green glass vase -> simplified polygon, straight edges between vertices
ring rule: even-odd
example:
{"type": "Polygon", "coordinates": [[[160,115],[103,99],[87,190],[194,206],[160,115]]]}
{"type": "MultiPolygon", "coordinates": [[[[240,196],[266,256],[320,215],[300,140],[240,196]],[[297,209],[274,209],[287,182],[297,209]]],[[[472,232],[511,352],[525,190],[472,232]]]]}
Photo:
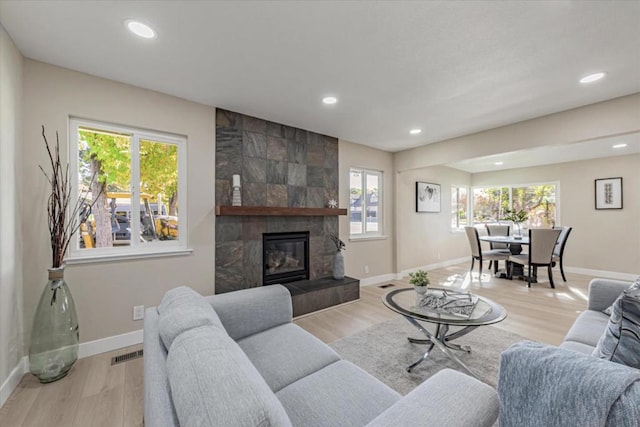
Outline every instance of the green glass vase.
{"type": "Polygon", "coordinates": [[[42,383],[52,382],[65,377],[77,359],[79,344],[79,329],[74,301],[70,291],[64,279],[64,267],[49,269],[49,279],[44,289],[37,307],[31,333],[29,356],[30,371],[42,383]]]}

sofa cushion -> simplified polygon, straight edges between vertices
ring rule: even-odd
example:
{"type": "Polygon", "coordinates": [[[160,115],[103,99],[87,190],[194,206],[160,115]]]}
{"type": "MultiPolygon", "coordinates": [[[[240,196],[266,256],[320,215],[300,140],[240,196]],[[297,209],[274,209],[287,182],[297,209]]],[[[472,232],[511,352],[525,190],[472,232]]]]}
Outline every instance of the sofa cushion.
{"type": "Polygon", "coordinates": [[[603,313],[598,311],[588,310],[583,312],[579,315],[574,323],[565,337],[564,341],[574,341],[589,345],[593,347],[597,345],[599,339],[602,335],[608,323],[609,317],[603,313]]]}
{"type": "Polygon", "coordinates": [[[292,383],[341,359],[333,350],[317,338],[295,324],[287,323],[250,336],[237,342],[274,392],[278,391],[292,383]]]}
{"type": "Polygon", "coordinates": [[[595,356],[635,368],[640,369],[640,289],[631,288],[623,292],[613,305],[612,312],[606,329],[593,352],[595,356]]]}
{"type": "Polygon", "coordinates": [[[276,393],[288,414],[293,425],[309,427],[344,426],[364,426],[400,399],[400,395],[364,371],[348,361],[341,360],[295,382],[276,393]]]}
{"type": "Polygon", "coordinates": [[[491,386],[460,372],[450,369],[443,369],[422,383],[371,422],[367,427],[407,426],[453,427],[484,426],[489,427],[493,426],[498,416],[499,410],[499,401],[497,395],[491,386]],[[455,408],[460,407],[461,402],[464,402],[464,410],[442,410],[442,408],[455,408]]]}
{"type": "Polygon", "coordinates": [[[290,426],[291,424],[284,409],[274,394],[240,348],[223,330],[210,326],[203,326],[185,331],[177,337],[170,348],[167,360],[167,369],[173,401],[181,426],[290,426]]]}
{"type": "Polygon", "coordinates": [[[187,330],[206,325],[213,326],[224,329],[220,320],[210,304],[201,295],[190,288],[182,286],[170,290],[166,293],[157,309],[159,314],[159,332],[166,349],[169,349],[177,336],[187,330]]]}

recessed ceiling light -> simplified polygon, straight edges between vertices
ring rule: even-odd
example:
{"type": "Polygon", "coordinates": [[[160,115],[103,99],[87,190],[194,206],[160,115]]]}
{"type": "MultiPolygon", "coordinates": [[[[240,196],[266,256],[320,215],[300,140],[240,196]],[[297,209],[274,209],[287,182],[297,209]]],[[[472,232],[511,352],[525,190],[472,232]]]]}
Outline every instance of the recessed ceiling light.
{"type": "Polygon", "coordinates": [[[606,74],[605,72],[599,72],[591,74],[590,74],[580,79],[580,83],[584,84],[594,82],[599,80],[603,78],[606,74]]]}
{"type": "Polygon", "coordinates": [[[326,96],[328,97],[324,97],[322,100],[323,103],[328,105],[332,105],[337,103],[337,98],[332,96],[326,96]]]}
{"type": "Polygon", "coordinates": [[[412,135],[416,135],[421,133],[422,131],[421,129],[415,128],[417,129],[412,129],[408,132],[412,135]]]}
{"type": "Polygon", "coordinates": [[[501,161],[497,161],[499,162],[495,162],[494,165],[499,166],[503,165],[505,163],[501,161]]]}
{"type": "Polygon", "coordinates": [[[138,36],[149,39],[154,38],[157,36],[156,32],[148,25],[136,20],[126,20],[125,23],[128,29],[132,32],[138,36]]]}
{"type": "Polygon", "coordinates": [[[616,149],[621,148],[627,147],[627,144],[625,143],[619,143],[621,144],[616,144],[612,146],[612,147],[616,149]]]}

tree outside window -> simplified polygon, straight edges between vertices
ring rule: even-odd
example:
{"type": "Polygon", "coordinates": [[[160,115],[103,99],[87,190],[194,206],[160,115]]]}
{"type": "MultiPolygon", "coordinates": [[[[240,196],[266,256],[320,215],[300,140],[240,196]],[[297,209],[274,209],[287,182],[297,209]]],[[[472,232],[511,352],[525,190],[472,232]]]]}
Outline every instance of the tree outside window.
{"type": "Polygon", "coordinates": [[[180,165],[186,140],[170,135],[157,134],[74,119],[71,123],[73,145],[77,146],[77,157],[71,161],[78,172],[78,189],[89,190],[89,196],[98,195],[88,220],[80,226],[82,231],[76,250],[108,248],[140,248],[151,245],[171,246],[177,244],[186,247],[186,240],[179,235],[179,224],[185,216],[184,207],[179,197],[184,191],[185,181],[180,179],[180,165]]]}
{"type": "Polygon", "coordinates": [[[452,230],[458,230],[462,229],[469,224],[468,211],[468,188],[464,187],[452,186],[451,203],[452,201],[451,210],[452,214],[451,219],[451,224],[452,230]]]}
{"type": "Polygon", "coordinates": [[[528,228],[546,228],[553,227],[557,223],[556,214],[556,199],[557,185],[552,183],[522,186],[473,188],[473,219],[475,224],[480,224],[500,222],[504,216],[505,209],[520,210],[526,210],[528,216],[524,226],[528,228]]]}

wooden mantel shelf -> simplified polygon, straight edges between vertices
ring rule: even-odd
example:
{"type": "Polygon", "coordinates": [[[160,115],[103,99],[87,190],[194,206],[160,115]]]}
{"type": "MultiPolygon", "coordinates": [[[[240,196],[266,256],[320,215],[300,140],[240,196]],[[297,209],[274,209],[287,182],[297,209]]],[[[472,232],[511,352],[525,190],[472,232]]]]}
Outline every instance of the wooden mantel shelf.
{"type": "Polygon", "coordinates": [[[294,207],[274,207],[252,206],[216,206],[216,216],[328,216],[347,215],[347,209],[333,208],[316,208],[294,207]]]}

